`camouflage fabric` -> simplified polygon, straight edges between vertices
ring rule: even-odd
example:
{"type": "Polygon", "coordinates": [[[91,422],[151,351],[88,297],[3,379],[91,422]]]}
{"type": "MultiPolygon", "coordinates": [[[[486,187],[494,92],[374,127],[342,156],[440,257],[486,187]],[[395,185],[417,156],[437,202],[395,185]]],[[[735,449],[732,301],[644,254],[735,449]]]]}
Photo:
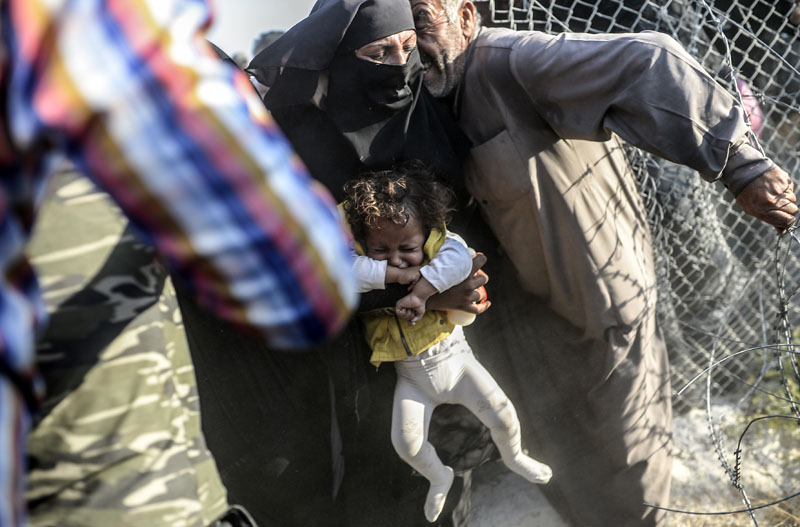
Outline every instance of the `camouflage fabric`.
{"type": "Polygon", "coordinates": [[[88,527],[146,526],[151,527],[207,526],[227,510],[227,500],[217,469],[201,433],[197,387],[173,286],[148,246],[140,243],[115,205],[87,179],[69,170],[55,175],[49,197],[39,217],[28,252],[40,278],[51,319],[38,350],[38,361],[48,387],[48,397],[29,438],[30,468],[27,497],[31,526],[88,527]]]}

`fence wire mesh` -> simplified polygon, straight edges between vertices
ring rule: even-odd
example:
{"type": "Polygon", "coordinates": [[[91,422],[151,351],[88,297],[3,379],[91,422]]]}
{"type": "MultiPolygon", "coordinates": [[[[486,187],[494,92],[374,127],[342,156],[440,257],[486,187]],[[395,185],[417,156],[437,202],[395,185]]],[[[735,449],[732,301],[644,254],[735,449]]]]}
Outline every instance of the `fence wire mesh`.
{"type": "MultiPolygon", "coordinates": [[[[697,374],[709,367],[711,357],[718,359],[747,349],[787,341],[787,332],[781,321],[786,319],[790,334],[797,314],[795,295],[780,295],[775,263],[779,263],[786,281],[796,283],[800,273],[796,246],[776,262],[776,234],[772,229],[742,213],[721,185],[705,183],[692,171],[627,146],[629,159],[636,172],[654,235],[659,284],[659,319],[668,343],[675,391],[680,392],[697,374]]],[[[740,99],[749,116],[755,142],[791,175],[798,174],[800,135],[800,72],[800,30],[788,20],[795,3],[790,0],[598,0],[478,0],[476,4],[485,25],[548,32],[622,32],[652,30],[666,33],[677,39],[720,82],[740,99]]],[[[737,356],[715,367],[708,387],[702,382],[693,383],[674,400],[677,411],[699,406],[706,395],[743,394],[757,390],[764,375],[778,368],[787,359],[767,347],[737,356]]]]}

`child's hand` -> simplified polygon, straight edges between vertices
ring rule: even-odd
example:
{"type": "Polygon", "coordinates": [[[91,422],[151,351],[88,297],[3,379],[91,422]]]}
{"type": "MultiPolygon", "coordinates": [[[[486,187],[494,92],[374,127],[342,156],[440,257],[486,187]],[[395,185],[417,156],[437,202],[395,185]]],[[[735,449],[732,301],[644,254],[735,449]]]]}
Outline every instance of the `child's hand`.
{"type": "Polygon", "coordinates": [[[422,317],[426,310],[426,303],[429,298],[437,292],[434,286],[424,277],[420,277],[414,284],[409,294],[397,301],[395,308],[397,315],[408,321],[410,325],[415,325],[422,317]]]}
{"type": "Polygon", "coordinates": [[[386,277],[385,284],[396,283],[407,285],[413,285],[420,279],[420,266],[415,266],[404,268],[400,268],[389,265],[387,265],[386,277]]]}
{"type": "Polygon", "coordinates": [[[412,293],[403,297],[397,301],[395,308],[397,316],[406,320],[412,326],[416,324],[423,316],[425,312],[425,300],[419,297],[412,292],[412,293]]]}

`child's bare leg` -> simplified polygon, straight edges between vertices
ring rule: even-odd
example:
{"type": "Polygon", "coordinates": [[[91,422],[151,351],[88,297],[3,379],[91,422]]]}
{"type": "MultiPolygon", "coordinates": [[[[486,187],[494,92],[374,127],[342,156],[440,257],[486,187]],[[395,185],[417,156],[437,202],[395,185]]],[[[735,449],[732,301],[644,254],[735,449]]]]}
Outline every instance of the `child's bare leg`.
{"type": "Polygon", "coordinates": [[[398,375],[394,397],[392,423],[392,443],[399,456],[407,463],[429,481],[430,485],[424,508],[426,519],[431,522],[435,521],[443,510],[447,495],[454,479],[453,470],[441,462],[434,448],[427,440],[431,415],[437,403],[426,395],[409,381],[398,375]]]}
{"type": "Polygon", "coordinates": [[[489,428],[492,438],[500,453],[504,464],[511,470],[532,483],[541,484],[546,483],[552,478],[552,469],[547,465],[533,459],[522,452],[520,424],[513,405],[491,375],[470,353],[465,359],[463,376],[453,392],[457,400],[450,401],[461,403],[470,410],[489,428]]]}

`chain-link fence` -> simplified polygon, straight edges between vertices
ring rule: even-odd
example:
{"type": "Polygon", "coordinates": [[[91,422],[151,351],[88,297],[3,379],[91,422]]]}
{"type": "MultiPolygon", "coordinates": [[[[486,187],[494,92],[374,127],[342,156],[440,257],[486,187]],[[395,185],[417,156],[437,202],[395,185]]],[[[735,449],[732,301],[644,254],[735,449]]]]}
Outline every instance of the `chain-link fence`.
{"type": "MultiPolygon", "coordinates": [[[[675,392],[709,366],[709,360],[740,352],[736,357],[713,369],[712,384],[697,382],[674,401],[678,410],[698,405],[707,388],[711,395],[734,392],[742,393],[778,366],[773,350],[743,351],[776,342],[786,342],[786,332],[780,326],[782,320],[791,320],[797,304],[781,302],[775,273],[785,270],[789,290],[800,276],[796,258],[776,257],[776,234],[768,227],[740,212],[722,186],[706,184],[691,170],[654,157],[630,147],[628,156],[637,173],[655,238],[659,280],[659,316],[669,346],[675,392]]],[[[485,25],[558,32],[619,32],[653,30],[673,35],[721,83],[738,96],[749,115],[754,135],[765,152],[791,174],[796,175],[800,164],[800,72],[800,29],[788,21],[795,2],[788,0],[596,0],[476,0],[485,25]]]]}

